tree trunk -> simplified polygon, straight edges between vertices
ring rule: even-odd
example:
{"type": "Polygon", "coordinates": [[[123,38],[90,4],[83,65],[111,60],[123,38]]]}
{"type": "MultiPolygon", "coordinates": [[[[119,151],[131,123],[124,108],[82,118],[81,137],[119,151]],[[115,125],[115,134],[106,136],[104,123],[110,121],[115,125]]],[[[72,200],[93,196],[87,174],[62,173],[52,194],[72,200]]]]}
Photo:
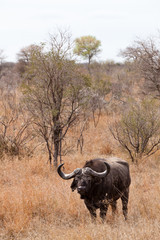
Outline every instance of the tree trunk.
{"type": "Polygon", "coordinates": [[[58,162],[59,150],[59,141],[55,140],[54,143],[54,155],[53,153],[54,157],[53,163],[56,168],[58,166],[58,162]]]}
{"type": "Polygon", "coordinates": [[[48,152],[49,160],[50,166],[52,163],[52,153],[49,145],[49,141],[47,137],[44,137],[45,139],[48,152]]]}
{"type": "Polygon", "coordinates": [[[53,156],[54,154],[54,158],[53,162],[54,161],[53,163],[56,168],[58,165],[58,156],[61,156],[61,143],[62,139],[61,138],[62,134],[62,130],[60,126],[56,126],[54,129],[53,139],[54,145],[54,152],[53,156]]]}

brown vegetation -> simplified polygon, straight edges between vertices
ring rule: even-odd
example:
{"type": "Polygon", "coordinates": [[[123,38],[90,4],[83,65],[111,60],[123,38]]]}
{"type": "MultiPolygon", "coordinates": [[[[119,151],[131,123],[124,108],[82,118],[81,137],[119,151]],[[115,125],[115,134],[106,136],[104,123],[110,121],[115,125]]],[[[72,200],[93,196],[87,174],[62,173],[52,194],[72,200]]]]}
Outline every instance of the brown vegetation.
{"type": "MultiPolygon", "coordinates": [[[[121,202],[118,203],[118,211],[114,220],[109,209],[106,221],[103,225],[99,217],[95,223],[91,222],[89,214],[83,203],[76,192],[72,193],[70,187],[70,181],[62,181],[57,174],[55,170],[46,163],[47,157],[42,155],[29,159],[27,157],[20,161],[19,160],[9,161],[9,159],[1,162],[0,171],[0,186],[1,190],[0,195],[0,239],[18,239],[16,240],[31,239],[56,239],[54,240],[63,239],[85,239],[89,240],[96,239],[121,239],[125,240],[134,239],[151,239],[158,240],[160,232],[160,217],[159,213],[160,209],[159,200],[160,184],[159,186],[160,179],[159,170],[160,172],[159,154],[157,153],[153,158],[143,160],[137,165],[130,164],[132,181],[130,194],[129,207],[129,220],[125,222],[121,213],[121,202]]],[[[66,172],[72,170],[76,167],[81,167],[85,161],[93,157],[100,156],[105,156],[109,153],[119,156],[124,157],[122,153],[108,134],[110,133],[101,129],[106,129],[107,117],[103,115],[96,130],[92,124],[87,131],[85,139],[86,143],[83,155],[76,153],[69,156],[65,157],[66,172]]]]}

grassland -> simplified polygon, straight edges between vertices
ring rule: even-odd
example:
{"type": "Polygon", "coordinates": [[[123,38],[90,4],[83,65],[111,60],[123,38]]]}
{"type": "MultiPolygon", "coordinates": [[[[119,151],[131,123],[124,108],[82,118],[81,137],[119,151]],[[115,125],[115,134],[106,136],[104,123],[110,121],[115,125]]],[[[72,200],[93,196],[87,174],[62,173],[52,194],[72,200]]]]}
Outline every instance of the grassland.
{"type": "MultiPolygon", "coordinates": [[[[106,219],[106,222],[102,224],[99,216],[94,224],[91,220],[89,214],[78,194],[76,192],[72,193],[70,188],[71,180],[65,181],[59,178],[54,168],[50,167],[47,163],[47,156],[40,153],[35,157],[29,159],[26,157],[20,161],[16,159],[12,160],[6,158],[0,165],[0,240],[7,240],[11,239],[22,240],[59,240],[63,239],[68,240],[126,240],[160,240],[160,167],[159,152],[151,158],[142,160],[138,165],[130,164],[132,182],[130,190],[129,211],[129,217],[128,221],[124,221],[121,208],[121,202],[118,203],[118,210],[115,218],[112,217],[111,209],[109,209],[106,219]]],[[[106,126],[110,120],[107,116],[103,116],[100,121],[96,129],[91,125],[87,131],[85,137],[85,144],[83,156],[78,152],[72,153],[64,158],[66,168],[65,171],[70,171],[77,167],[81,167],[88,159],[99,156],[104,157],[109,154],[124,158],[130,161],[127,157],[113,140],[106,126]]]]}

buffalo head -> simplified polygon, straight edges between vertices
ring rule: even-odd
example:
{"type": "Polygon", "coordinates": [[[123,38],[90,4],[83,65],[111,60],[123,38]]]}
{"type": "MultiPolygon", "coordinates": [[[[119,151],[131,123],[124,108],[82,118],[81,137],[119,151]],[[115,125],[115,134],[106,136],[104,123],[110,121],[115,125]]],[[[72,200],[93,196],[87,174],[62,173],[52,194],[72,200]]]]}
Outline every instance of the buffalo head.
{"type": "Polygon", "coordinates": [[[95,171],[89,167],[78,168],[76,169],[72,172],[68,174],[65,174],[61,169],[64,164],[60,164],[57,169],[57,171],[61,178],[68,180],[72,178],[74,178],[73,183],[72,181],[71,188],[73,192],[76,188],[77,190],[77,191],[81,196],[81,198],[84,198],[90,190],[92,186],[101,182],[102,178],[106,177],[109,173],[110,171],[110,167],[108,163],[104,162],[105,166],[106,166],[106,170],[99,172],[95,171]]]}

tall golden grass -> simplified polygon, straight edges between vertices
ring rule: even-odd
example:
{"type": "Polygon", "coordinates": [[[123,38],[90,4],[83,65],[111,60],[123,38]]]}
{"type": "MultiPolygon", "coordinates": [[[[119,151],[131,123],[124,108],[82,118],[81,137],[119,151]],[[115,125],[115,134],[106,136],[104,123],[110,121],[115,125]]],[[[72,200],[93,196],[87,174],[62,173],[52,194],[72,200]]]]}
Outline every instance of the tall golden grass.
{"type": "MultiPolygon", "coordinates": [[[[160,240],[160,166],[159,155],[158,153],[153,157],[145,160],[136,165],[130,164],[132,182],[130,192],[128,221],[124,221],[121,208],[121,201],[118,202],[118,211],[115,218],[113,219],[110,208],[108,211],[105,223],[102,224],[99,216],[95,222],[92,222],[88,211],[85,207],[83,201],[76,192],[72,193],[70,187],[72,180],[65,181],[61,179],[53,168],[46,164],[48,158],[41,155],[30,159],[26,157],[20,161],[15,159],[11,161],[8,159],[0,163],[0,239],[35,240],[59,240],[63,239],[70,240],[93,240],[97,239],[102,240],[160,240]]],[[[82,167],[85,161],[94,157],[104,157],[109,154],[116,155],[120,157],[124,157],[124,155],[112,138],[107,128],[107,124],[109,120],[108,116],[103,116],[100,121],[96,129],[91,125],[86,133],[85,142],[85,146],[83,155],[77,152],[64,158],[65,164],[65,172],[70,171],[77,167],[82,167]]]]}

